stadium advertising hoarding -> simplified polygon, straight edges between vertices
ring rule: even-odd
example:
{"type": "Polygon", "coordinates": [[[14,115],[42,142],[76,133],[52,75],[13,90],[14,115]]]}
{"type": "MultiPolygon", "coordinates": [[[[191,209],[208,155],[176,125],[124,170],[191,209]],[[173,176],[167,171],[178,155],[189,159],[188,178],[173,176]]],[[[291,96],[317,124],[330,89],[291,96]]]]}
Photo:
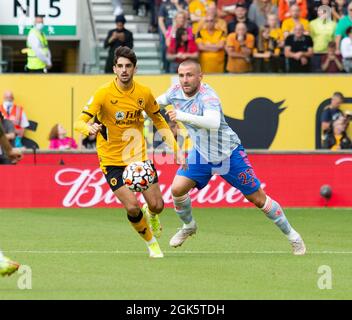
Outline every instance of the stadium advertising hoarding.
{"type": "MultiPolygon", "coordinates": [[[[320,138],[320,133],[316,128],[320,128],[319,117],[322,110],[327,104],[333,92],[340,91],[348,98],[341,109],[352,110],[352,102],[351,79],[350,75],[328,76],[295,76],[287,75],[279,77],[273,76],[243,75],[207,75],[204,80],[216,90],[222,102],[224,112],[229,123],[239,135],[246,149],[293,150],[316,150],[316,140],[320,138]]],[[[44,76],[20,75],[1,75],[0,80],[0,93],[10,88],[14,91],[16,102],[24,107],[29,119],[38,122],[37,132],[27,131],[26,136],[36,141],[43,150],[49,146],[48,134],[55,123],[61,123],[69,133],[79,140],[79,134],[73,132],[72,125],[95,90],[105,82],[111,81],[112,76],[100,75],[91,76],[75,75],[48,75],[44,76]]],[[[175,78],[169,75],[159,76],[137,76],[136,80],[150,87],[154,95],[158,96],[167,90],[175,78]]],[[[352,124],[349,129],[349,135],[352,136],[352,124]]]]}
{"type": "MultiPolygon", "coordinates": [[[[33,165],[33,155],[26,155],[22,163],[16,166],[0,166],[1,183],[0,188],[0,202],[2,208],[17,208],[46,207],[50,208],[71,207],[87,208],[92,207],[122,207],[109,188],[97,164],[97,157],[93,154],[57,154],[47,155],[38,154],[36,160],[38,165],[33,165]],[[83,157],[85,165],[81,165],[83,157]]],[[[352,207],[352,153],[350,154],[250,154],[249,158],[263,187],[273,198],[278,199],[284,207],[322,207],[326,204],[330,207],[352,207]],[[332,198],[327,202],[320,194],[320,187],[326,184],[330,185],[332,189],[332,198]]],[[[194,207],[252,207],[240,192],[226,183],[220,176],[214,176],[207,187],[199,191],[194,189],[191,193],[194,207]]],[[[177,169],[177,165],[169,164],[171,158],[155,158],[154,162],[158,170],[161,189],[166,207],[172,207],[171,184],[177,169]]],[[[139,200],[143,202],[141,195],[139,200]]]]}
{"type": "Polygon", "coordinates": [[[77,0],[1,0],[0,21],[0,36],[3,35],[26,35],[32,26],[35,16],[43,16],[45,24],[44,31],[48,36],[75,36],[77,33],[77,0]]]}

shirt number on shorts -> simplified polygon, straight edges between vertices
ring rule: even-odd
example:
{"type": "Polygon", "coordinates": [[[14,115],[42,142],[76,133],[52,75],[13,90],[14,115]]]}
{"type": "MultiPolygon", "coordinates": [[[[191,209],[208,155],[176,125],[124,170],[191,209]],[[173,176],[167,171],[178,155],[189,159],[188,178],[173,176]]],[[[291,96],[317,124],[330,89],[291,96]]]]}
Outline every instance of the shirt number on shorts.
{"type": "Polygon", "coordinates": [[[249,168],[244,171],[246,172],[243,172],[239,173],[238,177],[241,182],[242,186],[243,185],[249,184],[254,182],[255,175],[253,169],[251,168],[249,168]]]}

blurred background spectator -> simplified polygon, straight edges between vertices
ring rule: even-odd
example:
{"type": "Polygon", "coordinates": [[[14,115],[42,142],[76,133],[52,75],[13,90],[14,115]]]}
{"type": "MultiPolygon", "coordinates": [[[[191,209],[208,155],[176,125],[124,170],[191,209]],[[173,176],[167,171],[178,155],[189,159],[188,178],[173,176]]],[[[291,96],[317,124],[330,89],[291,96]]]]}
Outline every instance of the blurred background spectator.
{"type": "Polygon", "coordinates": [[[299,6],[295,4],[294,4],[289,8],[290,16],[290,17],[283,20],[281,28],[286,39],[289,34],[293,33],[294,28],[297,24],[301,24],[303,26],[305,34],[309,34],[309,22],[307,19],[303,18],[302,19],[301,10],[299,6]]]}
{"type": "Polygon", "coordinates": [[[348,14],[347,5],[347,4],[346,0],[333,0],[335,1],[331,1],[332,13],[333,19],[336,23],[337,22],[344,16],[348,14]]]}
{"type": "Polygon", "coordinates": [[[336,54],[336,43],[332,40],[328,45],[327,53],[322,55],[321,60],[321,70],[324,72],[331,73],[335,73],[342,72],[343,70],[342,56],[340,54],[336,54]]]}
{"type": "Polygon", "coordinates": [[[21,51],[27,54],[27,63],[24,69],[28,72],[35,73],[45,73],[52,68],[51,53],[48,45],[48,41],[43,31],[44,25],[44,21],[43,17],[39,16],[35,18],[34,25],[29,32],[27,39],[27,48],[21,51]]]}
{"type": "Polygon", "coordinates": [[[343,58],[343,62],[344,70],[349,73],[351,73],[352,71],[352,27],[348,27],[346,31],[346,33],[347,37],[342,40],[341,45],[341,54],[343,58]]]}
{"type": "Polygon", "coordinates": [[[313,45],[312,38],[308,35],[304,35],[304,28],[302,24],[296,24],[294,28],[293,33],[288,36],[285,41],[285,56],[288,60],[288,72],[295,73],[302,73],[311,71],[311,58],[313,55],[313,45]]]}
{"type": "Polygon", "coordinates": [[[196,32],[196,36],[199,32],[199,31],[205,28],[206,28],[206,22],[205,22],[207,14],[208,15],[213,16],[213,17],[215,21],[215,29],[217,29],[223,31],[224,35],[227,35],[227,21],[219,17],[217,11],[216,7],[210,6],[212,7],[208,7],[206,12],[206,16],[202,18],[199,22],[197,31],[196,32]]]}
{"type": "Polygon", "coordinates": [[[90,134],[82,139],[81,142],[82,148],[88,150],[95,150],[96,148],[96,135],[94,135],[90,134]]]}
{"type": "Polygon", "coordinates": [[[205,18],[205,28],[199,31],[196,41],[200,52],[200,63],[203,73],[224,73],[225,57],[225,51],[226,35],[223,30],[216,28],[216,21],[215,12],[211,14],[207,14],[205,18]]]}
{"type": "Polygon", "coordinates": [[[172,25],[171,25],[167,28],[166,35],[166,46],[168,47],[170,44],[172,39],[176,39],[176,33],[177,29],[182,27],[182,28],[186,29],[188,35],[188,39],[190,40],[194,39],[192,28],[189,24],[188,22],[187,15],[185,11],[178,11],[174,17],[172,25]]]}
{"type": "Polygon", "coordinates": [[[259,28],[263,26],[267,23],[267,16],[270,14],[278,15],[278,9],[276,5],[272,3],[272,0],[253,0],[252,4],[250,5],[248,14],[248,18],[257,25],[258,29],[259,28]]]}
{"type": "MultiPolygon", "coordinates": [[[[5,119],[2,112],[0,112],[0,122],[2,125],[2,127],[6,137],[13,147],[14,144],[15,136],[15,128],[13,123],[9,120],[5,119]]],[[[0,146],[0,165],[3,164],[11,164],[11,162],[5,153],[0,146]]]]}
{"type": "Polygon", "coordinates": [[[257,39],[256,47],[253,52],[254,62],[254,70],[257,72],[278,72],[280,65],[280,56],[281,50],[278,43],[275,39],[270,36],[270,27],[267,25],[260,27],[259,35],[257,39]]]}
{"type": "Polygon", "coordinates": [[[344,115],[340,108],[341,105],[344,101],[344,97],[342,93],[340,92],[336,92],[332,95],[331,99],[330,104],[325,107],[321,115],[321,123],[322,143],[326,138],[327,133],[331,131],[332,129],[332,123],[340,117],[343,117],[344,115]]]}
{"type": "Polygon", "coordinates": [[[285,19],[292,18],[292,13],[291,7],[294,5],[298,6],[301,18],[307,18],[308,13],[307,6],[307,1],[305,0],[279,0],[278,5],[278,13],[279,19],[282,23],[285,19]]]}
{"type": "Polygon", "coordinates": [[[105,49],[109,48],[108,57],[106,61],[105,68],[105,73],[113,73],[113,68],[114,54],[116,49],[121,46],[126,46],[132,49],[133,47],[133,34],[128,30],[124,28],[126,21],[124,15],[120,15],[115,17],[116,28],[109,31],[104,43],[104,47],[105,49]]]}
{"type": "Polygon", "coordinates": [[[174,22],[174,18],[179,10],[181,12],[185,10],[186,3],[181,0],[166,0],[161,3],[159,10],[158,17],[158,22],[160,39],[160,43],[161,59],[163,64],[163,68],[164,72],[169,73],[169,63],[166,57],[167,45],[166,41],[168,28],[172,26],[174,22]]]}
{"type": "Polygon", "coordinates": [[[352,142],[350,138],[348,136],[346,131],[348,126],[349,122],[346,121],[344,117],[343,118],[342,116],[337,119],[333,121],[331,130],[330,130],[326,133],[325,138],[322,145],[324,149],[336,150],[347,149],[352,149],[352,142]]]}
{"type": "Polygon", "coordinates": [[[198,24],[202,18],[203,17],[205,17],[208,8],[211,7],[216,7],[215,2],[211,0],[193,0],[189,3],[189,7],[190,21],[191,19],[193,33],[196,34],[198,30],[198,24]]]}
{"type": "Polygon", "coordinates": [[[312,38],[314,55],[312,59],[312,72],[321,72],[321,60],[322,54],[326,54],[328,49],[328,45],[334,38],[335,31],[336,27],[336,23],[331,18],[331,11],[326,7],[320,6],[317,12],[318,17],[310,22],[310,35],[312,38]]]}
{"type": "Polygon", "coordinates": [[[352,27],[352,2],[350,2],[347,8],[348,12],[346,16],[341,17],[337,24],[335,36],[336,45],[337,49],[337,53],[340,53],[341,40],[347,37],[346,30],[347,32],[348,27],[352,27]]]}
{"type": "Polygon", "coordinates": [[[250,72],[252,69],[251,59],[251,55],[255,45],[255,37],[251,34],[247,32],[247,28],[245,23],[240,22],[236,24],[235,33],[230,33],[227,38],[226,45],[226,51],[228,55],[228,58],[226,70],[232,73],[239,73],[250,72]]]}
{"type": "Polygon", "coordinates": [[[197,46],[193,38],[189,39],[188,31],[183,27],[179,27],[176,32],[176,38],[171,40],[170,45],[167,50],[167,59],[170,61],[169,70],[172,73],[176,73],[178,69],[179,64],[187,59],[191,59],[198,60],[198,55],[199,55],[197,46]]]}
{"type": "Polygon", "coordinates": [[[12,91],[8,90],[3,93],[3,101],[0,107],[0,112],[3,114],[4,118],[10,120],[14,124],[16,136],[13,145],[16,147],[22,147],[22,141],[24,134],[25,128],[29,127],[30,124],[22,106],[17,105],[14,101],[14,96],[12,91]]]}
{"type": "Polygon", "coordinates": [[[228,34],[235,32],[235,30],[237,23],[241,22],[245,24],[246,26],[247,32],[251,34],[255,37],[258,35],[258,26],[247,17],[247,9],[245,5],[240,3],[236,5],[236,6],[234,19],[228,24],[228,34]]]}
{"type": "Polygon", "coordinates": [[[77,149],[78,147],[77,143],[76,142],[73,138],[69,137],[67,137],[67,133],[64,127],[60,124],[55,124],[52,128],[49,134],[49,139],[50,143],[49,145],[49,149],[54,150],[64,150],[77,149]]]}

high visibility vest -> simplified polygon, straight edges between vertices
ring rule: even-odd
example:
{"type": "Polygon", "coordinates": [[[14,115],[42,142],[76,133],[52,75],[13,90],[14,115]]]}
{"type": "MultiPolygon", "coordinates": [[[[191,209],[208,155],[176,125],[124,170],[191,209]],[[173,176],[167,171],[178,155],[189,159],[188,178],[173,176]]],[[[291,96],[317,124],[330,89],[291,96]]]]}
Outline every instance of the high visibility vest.
{"type": "MultiPolygon", "coordinates": [[[[28,69],[33,70],[44,69],[47,65],[41,60],[37,57],[34,51],[30,46],[27,40],[27,51],[26,49],[27,55],[27,67],[28,69]]],[[[44,34],[38,30],[34,27],[30,30],[29,34],[34,33],[35,35],[39,40],[41,44],[43,53],[47,55],[49,49],[48,48],[48,42],[44,34]]]]}
{"type": "Polygon", "coordinates": [[[9,116],[7,112],[7,111],[1,103],[0,108],[0,112],[3,114],[4,118],[9,120],[13,122],[14,125],[16,130],[18,130],[22,129],[21,125],[22,119],[23,109],[21,106],[17,106],[16,104],[13,105],[9,116]]]}

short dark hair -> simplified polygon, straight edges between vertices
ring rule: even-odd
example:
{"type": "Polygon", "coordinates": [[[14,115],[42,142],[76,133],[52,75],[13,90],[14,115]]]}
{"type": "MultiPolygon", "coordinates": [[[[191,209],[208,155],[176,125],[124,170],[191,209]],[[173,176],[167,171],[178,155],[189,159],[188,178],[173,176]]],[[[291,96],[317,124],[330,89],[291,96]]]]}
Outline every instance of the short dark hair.
{"type": "Polygon", "coordinates": [[[333,96],[338,97],[343,101],[344,99],[344,95],[340,92],[335,92],[334,91],[333,96]]]}
{"type": "Polygon", "coordinates": [[[352,31],[352,26],[349,26],[346,30],[346,35],[349,35],[352,31]]]}
{"type": "Polygon", "coordinates": [[[134,67],[136,66],[137,62],[137,58],[135,53],[133,50],[126,46],[119,46],[115,51],[114,61],[114,65],[116,65],[117,61],[120,57],[123,57],[128,59],[133,63],[134,67]]]}
{"type": "Polygon", "coordinates": [[[328,48],[334,48],[335,50],[336,46],[336,42],[334,41],[330,41],[328,44],[328,48]]]}
{"type": "Polygon", "coordinates": [[[119,23],[120,22],[124,24],[126,23],[126,20],[124,15],[122,14],[115,17],[115,23],[119,23]]]}

